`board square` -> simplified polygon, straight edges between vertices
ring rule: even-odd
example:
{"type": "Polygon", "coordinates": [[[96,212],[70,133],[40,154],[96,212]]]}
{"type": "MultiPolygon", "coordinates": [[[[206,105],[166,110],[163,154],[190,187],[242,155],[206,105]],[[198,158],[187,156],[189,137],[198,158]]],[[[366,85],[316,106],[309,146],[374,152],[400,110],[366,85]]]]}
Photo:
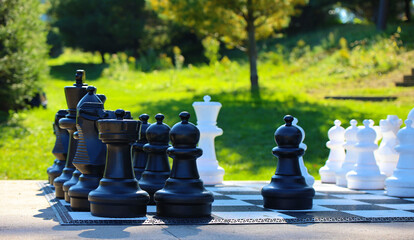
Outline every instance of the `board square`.
{"type": "Polygon", "coordinates": [[[359,210],[355,211],[343,211],[350,214],[368,218],[388,217],[414,217],[414,213],[406,211],[398,210],[386,210],[388,211],[380,210],[359,210]]]}

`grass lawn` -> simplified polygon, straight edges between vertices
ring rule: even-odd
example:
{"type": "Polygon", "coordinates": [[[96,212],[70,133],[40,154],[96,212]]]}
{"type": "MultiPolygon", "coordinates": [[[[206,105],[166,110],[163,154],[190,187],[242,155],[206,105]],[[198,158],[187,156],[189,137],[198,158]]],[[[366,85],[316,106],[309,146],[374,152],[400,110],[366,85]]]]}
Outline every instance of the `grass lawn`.
{"type": "Polygon", "coordinates": [[[168,69],[146,73],[135,71],[120,71],[124,80],[102,76],[102,72],[106,66],[99,64],[100,56],[70,51],[58,58],[49,60],[50,78],[43,82],[48,99],[48,108],[26,110],[11,114],[9,119],[0,124],[0,179],[46,179],[46,168],[52,164],[54,158],[51,152],[54,142],[52,124],[56,111],[67,108],[62,87],[73,84],[75,69],[85,69],[87,83],[97,87],[98,92],[108,96],[104,108],[112,110],[119,108],[131,111],[136,120],[141,113],[148,113],[151,117],[149,122],[154,122],[154,115],[159,112],[165,114],[165,122],[171,126],[179,121],[178,114],[184,110],[189,111],[192,116],[189,120],[195,123],[196,119],[192,105],[193,101],[202,101],[204,95],[210,95],[213,101],[220,101],[223,106],[218,117],[218,125],[225,133],[216,139],[217,159],[226,172],[224,180],[268,180],[274,173],[277,159],[270,152],[275,145],[274,132],[283,122],[283,115],[290,114],[297,117],[306,134],[305,144],[309,145],[303,160],[313,176],[319,179],[318,170],[326,161],[329,151],[325,145],[328,140],[327,132],[335,119],[342,120],[344,128],[349,126],[349,120],[356,118],[360,125],[363,119],[372,119],[377,123],[390,114],[395,114],[404,120],[413,106],[414,88],[395,88],[395,82],[402,80],[402,76],[410,73],[414,56],[414,52],[401,47],[398,51],[386,44],[392,44],[392,37],[386,36],[384,42],[379,41],[369,46],[357,46],[351,49],[336,48],[322,51],[316,47],[295,47],[305,52],[299,56],[297,61],[275,61],[279,56],[263,52],[259,59],[259,71],[261,90],[260,99],[251,97],[249,89],[249,68],[247,64],[234,61],[210,66],[205,65],[188,67],[181,70],[168,69]],[[368,102],[325,99],[325,96],[397,96],[398,100],[387,102],[368,102]],[[360,64],[373,61],[373,64],[360,64]]]}

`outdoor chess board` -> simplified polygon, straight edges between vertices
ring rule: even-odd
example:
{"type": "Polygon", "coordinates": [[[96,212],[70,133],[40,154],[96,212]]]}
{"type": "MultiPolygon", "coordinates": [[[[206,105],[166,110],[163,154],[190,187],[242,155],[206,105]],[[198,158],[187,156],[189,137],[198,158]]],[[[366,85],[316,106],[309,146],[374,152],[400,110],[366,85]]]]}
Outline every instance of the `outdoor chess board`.
{"type": "Polygon", "coordinates": [[[260,193],[261,188],[266,183],[250,182],[227,182],[223,185],[205,187],[214,194],[215,199],[213,203],[211,218],[194,218],[190,219],[168,218],[162,218],[155,216],[156,206],[147,206],[147,217],[135,218],[112,218],[94,217],[88,212],[74,212],[66,202],[55,198],[54,192],[50,185],[45,183],[39,184],[42,188],[61,225],[90,225],[94,224],[127,225],[168,224],[246,224],[269,223],[315,223],[338,222],[379,222],[414,221],[414,198],[400,198],[387,196],[384,190],[362,191],[357,191],[339,187],[332,184],[324,184],[316,183],[314,187],[317,192],[313,204],[313,208],[309,210],[274,210],[264,208],[262,197],[260,193]]]}

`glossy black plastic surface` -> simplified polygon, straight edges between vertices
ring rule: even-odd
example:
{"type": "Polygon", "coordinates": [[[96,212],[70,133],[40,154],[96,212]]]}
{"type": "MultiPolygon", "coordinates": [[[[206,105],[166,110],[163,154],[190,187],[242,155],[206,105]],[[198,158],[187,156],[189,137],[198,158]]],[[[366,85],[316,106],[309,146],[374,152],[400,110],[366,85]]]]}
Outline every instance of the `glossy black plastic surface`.
{"type": "Polygon", "coordinates": [[[140,217],[146,215],[146,207],[149,200],[149,195],[144,191],[140,189],[138,182],[135,178],[131,159],[130,148],[130,144],[137,140],[139,125],[139,121],[124,119],[125,111],[119,109],[115,111],[117,119],[104,119],[98,121],[99,138],[107,145],[106,165],[105,167],[104,176],[101,180],[98,188],[90,192],[88,199],[90,203],[91,214],[95,216],[124,218],[125,217],[140,217]]]}
{"type": "Polygon", "coordinates": [[[148,122],[149,116],[146,114],[142,114],[138,117],[141,122],[141,123],[138,135],[138,140],[132,144],[131,149],[131,154],[134,167],[135,176],[137,180],[140,180],[141,176],[145,169],[147,163],[148,155],[143,149],[144,145],[148,143],[148,141],[146,137],[146,131],[149,126],[148,122]]]}
{"type": "MultiPolygon", "coordinates": [[[[77,140],[73,138],[73,135],[76,130],[76,107],[79,101],[86,93],[87,84],[83,83],[85,76],[85,72],[82,70],[77,70],[75,78],[77,82],[72,86],[67,86],[64,88],[68,109],[68,113],[65,118],[61,118],[59,121],[60,128],[68,130],[69,136],[69,143],[67,156],[66,163],[61,175],[54,180],[55,194],[57,198],[64,198],[65,196],[63,187],[64,183],[71,179],[74,171],[76,170],[72,162],[77,148],[77,140]]],[[[75,182],[76,178],[80,175],[80,172],[76,173],[72,182],[75,182]]],[[[66,188],[68,191],[69,187],[66,188]]]]}
{"type": "Polygon", "coordinates": [[[199,177],[196,163],[196,159],[202,155],[202,150],[196,147],[200,137],[200,133],[196,126],[188,121],[191,116],[187,111],[180,113],[181,121],[173,126],[170,132],[170,138],[173,146],[167,149],[167,153],[173,160],[173,164],[170,178],[168,178],[163,188],[155,193],[154,197],[157,207],[157,216],[168,217],[188,218],[197,217],[207,217],[211,216],[211,207],[214,200],[213,194],[205,189],[202,181],[199,177]]]}
{"type": "Polygon", "coordinates": [[[164,123],[163,124],[164,115],[160,114],[155,115],[156,123],[151,124],[146,131],[146,136],[148,143],[143,146],[143,150],[148,154],[148,159],[146,165],[145,170],[142,174],[141,178],[139,182],[142,189],[146,191],[150,196],[150,200],[149,205],[153,205],[155,204],[153,196],[155,192],[163,188],[165,184],[166,179],[170,176],[170,167],[166,150],[170,147],[169,143],[169,139],[170,127],[164,123]]]}
{"type": "Polygon", "coordinates": [[[51,185],[54,183],[54,179],[58,177],[62,172],[66,162],[68,148],[69,140],[69,135],[67,131],[59,127],[59,120],[67,115],[67,110],[59,110],[55,115],[55,119],[53,125],[53,130],[56,137],[55,143],[54,147],[52,151],[53,154],[56,158],[53,165],[47,169],[48,178],[51,185]]]}
{"type": "Polygon", "coordinates": [[[278,128],[275,133],[275,140],[278,146],[273,149],[273,154],[279,159],[276,172],[272,178],[270,183],[262,188],[262,194],[265,208],[288,210],[294,210],[311,209],[315,192],[313,188],[307,185],[305,180],[301,173],[299,165],[299,157],[304,154],[304,149],[298,147],[302,138],[302,134],[298,128],[292,125],[293,117],[287,114],[284,118],[286,124],[278,128]]]}

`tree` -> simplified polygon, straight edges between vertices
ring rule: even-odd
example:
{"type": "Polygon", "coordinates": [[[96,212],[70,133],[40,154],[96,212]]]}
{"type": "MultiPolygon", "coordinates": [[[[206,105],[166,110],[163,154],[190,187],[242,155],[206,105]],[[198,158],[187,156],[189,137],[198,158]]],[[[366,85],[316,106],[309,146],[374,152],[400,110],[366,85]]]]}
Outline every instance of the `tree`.
{"type": "Polygon", "coordinates": [[[144,6],[145,8],[145,0],[124,0],[120,1],[116,0],[51,0],[51,9],[49,14],[53,22],[54,26],[58,27],[61,34],[66,45],[72,47],[92,52],[97,51],[101,53],[103,63],[105,61],[103,53],[115,53],[119,51],[130,51],[132,55],[137,56],[141,46],[140,41],[144,33],[145,15],[144,6]]]}
{"type": "Polygon", "coordinates": [[[47,70],[46,60],[48,49],[46,43],[46,37],[45,24],[40,18],[42,11],[42,7],[39,0],[0,0],[0,103],[0,111],[6,111],[13,109],[18,109],[24,105],[25,100],[31,99],[36,91],[39,91],[39,80],[45,77],[47,70]]]}
{"type": "Polygon", "coordinates": [[[288,25],[291,16],[298,13],[296,6],[306,4],[308,0],[207,0],[149,0],[151,7],[163,17],[167,18],[192,28],[199,34],[206,36],[212,36],[218,38],[222,41],[229,47],[237,47],[245,51],[248,56],[250,67],[250,74],[251,90],[254,94],[259,92],[259,88],[257,66],[257,52],[256,41],[271,36],[275,30],[279,30],[288,25]]]}

